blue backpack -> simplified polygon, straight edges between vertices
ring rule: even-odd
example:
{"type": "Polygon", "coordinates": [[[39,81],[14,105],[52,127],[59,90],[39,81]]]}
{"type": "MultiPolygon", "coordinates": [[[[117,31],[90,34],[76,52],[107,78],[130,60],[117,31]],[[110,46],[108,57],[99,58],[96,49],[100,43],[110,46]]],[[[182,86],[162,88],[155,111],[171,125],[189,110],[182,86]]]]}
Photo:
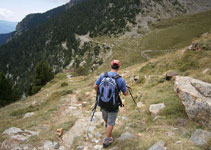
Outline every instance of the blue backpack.
{"type": "Polygon", "coordinates": [[[108,72],[105,72],[104,75],[104,77],[101,82],[98,89],[98,96],[97,94],[98,105],[105,110],[111,112],[118,110],[118,106],[122,107],[125,105],[123,105],[119,95],[119,90],[120,92],[118,85],[116,81],[120,77],[118,74],[112,77],[110,77],[108,76],[108,72]]]}

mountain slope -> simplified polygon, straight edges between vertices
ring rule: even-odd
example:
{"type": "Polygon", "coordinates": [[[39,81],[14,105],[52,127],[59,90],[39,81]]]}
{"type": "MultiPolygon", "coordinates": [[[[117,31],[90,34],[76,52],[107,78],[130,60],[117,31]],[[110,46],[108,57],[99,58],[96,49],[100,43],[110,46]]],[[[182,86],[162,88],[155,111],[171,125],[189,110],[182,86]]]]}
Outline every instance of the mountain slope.
{"type": "MultiPolygon", "coordinates": [[[[156,1],[122,0],[124,1],[108,0],[103,1],[95,0],[86,0],[79,4],[72,7],[63,14],[55,18],[50,19],[49,21],[30,30],[0,48],[0,55],[2,59],[0,61],[0,70],[2,70],[15,81],[22,86],[21,91],[26,90],[30,83],[28,78],[32,75],[32,71],[37,62],[41,60],[47,60],[54,69],[55,73],[67,67],[86,73],[92,71],[103,62],[107,55],[111,53],[112,45],[108,44],[95,43],[90,37],[103,36],[117,36],[125,34],[127,39],[127,33],[133,31],[135,29],[142,30],[142,26],[146,24],[150,26],[154,21],[179,15],[186,13],[186,12],[192,8],[187,8],[177,1],[156,1]],[[88,37],[84,42],[80,36],[85,35],[88,37]],[[145,18],[149,18],[147,23],[145,18]]],[[[141,31],[137,36],[143,35],[141,31]]],[[[134,53],[135,56],[138,53],[134,53]]]]}
{"type": "MultiPolygon", "coordinates": [[[[188,75],[203,80],[207,82],[211,82],[211,76],[210,72],[203,74],[203,70],[210,67],[211,59],[211,44],[211,34],[207,33],[202,35],[192,43],[199,43],[202,47],[197,51],[190,50],[187,46],[165,54],[164,55],[150,60],[145,63],[138,63],[125,68],[121,68],[119,73],[126,79],[127,84],[132,87],[135,100],[142,103],[141,112],[138,112],[130,96],[122,97],[125,107],[121,109],[112,135],[116,141],[109,147],[116,150],[127,149],[141,149],[146,150],[159,141],[162,140],[166,143],[165,147],[172,150],[181,150],[181,144],[184,150],[190,150],[207,149],[205,148],[196,146],[190,141],[190,137],[196,128],[201,128],[209,131],[211,130],[195,122],[189,120],[185,112],[184,107],[174,91],[173,86],[173,81],[169,81],[165,80],[165,72],[172,70],[178,71],[179,75],[188,75]],[[163,103],[167,106],[161,112],[158,117],[153,116],[149,111],[149,105],[158,103],[163,103]],[[121,134],[126,132],[132,133],[133,138],[123,141],[118,140],[121,134]],[[138,81],[130,80],[138,76],[138,81]]],[[[91,111],[95,101],[95,93],[91,87],[100,73],[94,72],[86,76],[71,77],[68,72],[63,72],[56,75],[55,79],[46,85],[40,92],[33,96],[0,109],[0,133],[11,127],[16,127],[27,130],[21,133],[20,138],[24,132],[26,136],[28,130],[40,133],[30,137],[19,144],[18,140],[9,139],[7,134],[2,134],[0,140],[2,150],[4,150],[9,147],[11,149],[17,146],[21,148],[28,147],[28,149],[49,147],[58,143],[60,148],[67,149],[71,149],[75,150],[82,147],[91,150],[101,146],[105,129],[101,122],[101,114],[98,109],[95,114],[95,118],[90,127],[88,122],[91,117],[91,111]],[[63,135],[59,138],[55,132],[60,128],[64,129],[63,135]],[[29,117],[24,117],[28,112],[33,112],[33,115],[29,117]],[[66,86],[61,85],[66,82],[66,86]]]]}
{"type": "Polygon", "coordinates": [[[0,21],[0,34],[7,33],[14,31],[15,31],[15,30],[17,23],[16,22],[12,22],[1,20],[0,21]]]}

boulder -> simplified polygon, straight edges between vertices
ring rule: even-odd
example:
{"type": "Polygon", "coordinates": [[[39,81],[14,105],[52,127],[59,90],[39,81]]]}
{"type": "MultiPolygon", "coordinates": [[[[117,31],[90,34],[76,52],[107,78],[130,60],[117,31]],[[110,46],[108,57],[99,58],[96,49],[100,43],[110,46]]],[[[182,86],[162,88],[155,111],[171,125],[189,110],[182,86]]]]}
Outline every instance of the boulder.
{"type": "Polygon", "coordinates": [[[165,142],[161,140],[161,141],[158,142],[148,149],[149,150],[167,150],[166,146],[165,148],[164,145],[165,147],[165,142]]]}
{"type": "Polygon", "coordinates": [[[196,129],[194,133],[192,135],[190,139],[194,144],[198,146],[202,146],[208,144],[208,141],[211,140],[211,132],[206,131],[201,129],[196,129]]]}
{"type": "Polygon", "coordinates": [[[127,132],[126,132],[122,134],[121,135],[118,139],[120,141],[122,141],[130,139],[134,137],[131,133],[127,132]]]}
{"type": "Polygon", "coordinates": [[[163,103],[159,103],[161,104],[154,104],[150,105],[149,110],[152,114],[153,115],[157,115],[160,111],[161,110],[165,108],[165,104],[163,103]]]}
{"type": "Polygon", "coordinates": [[[182,102],[185,107],[186,112],[189,118],[190,119],[197,122],[201,123],[201,124],[206,126],[211,127],[211,84],[195,79],[194,79],[190,77],[176,76],[175,83],[174,87],[175,91],[179,97],[182,101],[182,102]]]}

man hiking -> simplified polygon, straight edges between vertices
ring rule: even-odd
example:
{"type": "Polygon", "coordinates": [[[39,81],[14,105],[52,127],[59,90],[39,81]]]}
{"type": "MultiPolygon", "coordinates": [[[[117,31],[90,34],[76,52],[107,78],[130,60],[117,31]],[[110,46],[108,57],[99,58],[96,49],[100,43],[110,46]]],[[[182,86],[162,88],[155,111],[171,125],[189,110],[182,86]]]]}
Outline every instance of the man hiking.
{"type": "Polygon", "coordinates": [[[99,77],[94,85],[94,89],[96,90],[97,94],[97,102],[100,107],[101,107],[102,115],[103,120],[104,118],[106,130],[105,137],[103,141],[103,147],[105,148],[109,146],[113,141],[113,139],[111,136],[112,131],[115,124],[115,123],[119,109],[119,106],[123,106],[119,95],[120,91],[126,96],[128,93],[128,89],[127,89],[125,80],[120,76],[117,73],[120,67],[120,61],[118,60],[113,60],[111,63],[111,71],[109,72],[102,73],[99,77]]]}

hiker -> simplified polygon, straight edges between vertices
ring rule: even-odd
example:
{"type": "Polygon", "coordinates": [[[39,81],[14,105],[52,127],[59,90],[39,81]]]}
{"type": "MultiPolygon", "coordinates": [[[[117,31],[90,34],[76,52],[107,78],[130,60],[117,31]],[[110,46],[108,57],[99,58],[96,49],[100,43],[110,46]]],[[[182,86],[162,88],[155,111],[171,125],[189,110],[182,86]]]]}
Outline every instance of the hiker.
{"type": "Polygon", "coordinates": [[[115,124],[115,123],[119,109],[119,105],[121,107],[125,105],[123,105],[119,95],[120,91],[126,96],[128,93],[128,88],[126,87],[126,83],[124,79],[120,76],[117,73],[120,67],[120,61],[118,60],[113,60],[111,63],[111,71],[109,72],[102,73],[99,77],[94,85],[94,89],[96,90],[97,94],[98,105],[101,107],[102,117],[104,119],[106,128],[105,137],[103,141],[103,147],[105,148],[109,146],[113,141],[113,139],[111,136],[112,131],[115,124]]]}

